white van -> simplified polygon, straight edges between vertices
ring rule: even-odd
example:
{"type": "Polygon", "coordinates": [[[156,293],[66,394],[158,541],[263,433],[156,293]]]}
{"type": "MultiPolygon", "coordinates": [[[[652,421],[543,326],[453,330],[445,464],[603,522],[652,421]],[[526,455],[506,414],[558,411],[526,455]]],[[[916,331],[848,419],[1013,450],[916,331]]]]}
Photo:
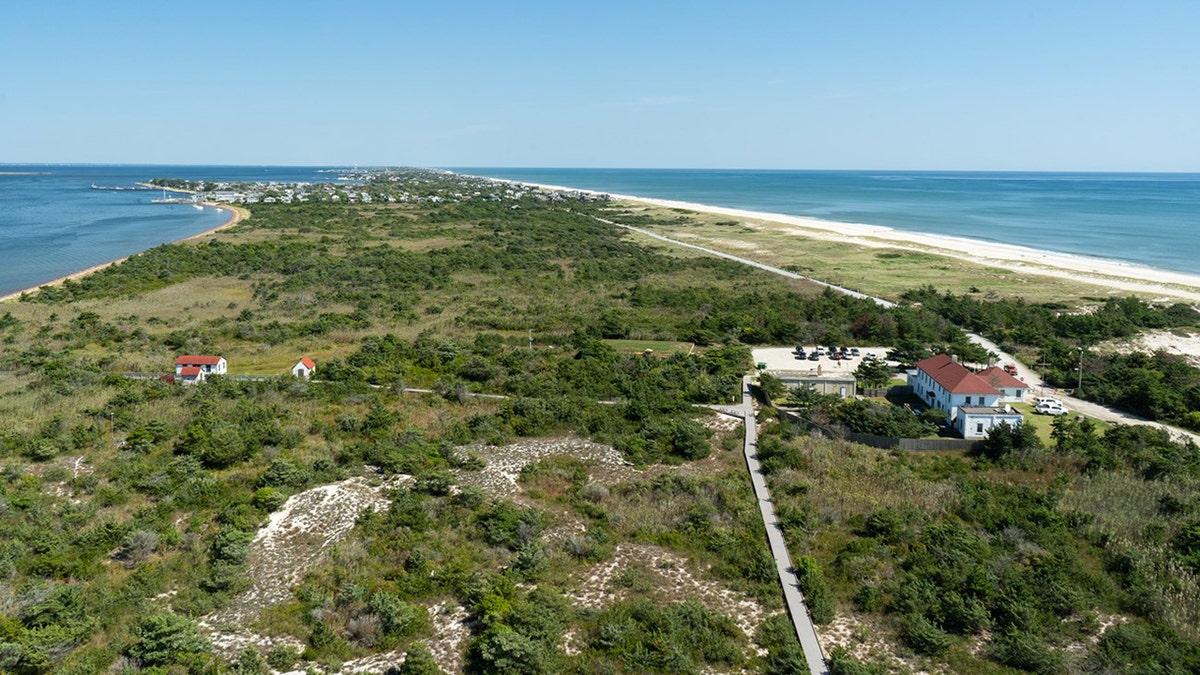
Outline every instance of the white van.
{"type": "Polygon", "coordinates": [[[1050,397],[1039,397],[1032,400],[1035,407],[1045,405],[1055,405],[1061,407],[1063,406],[1062,402],[1058,399],[1050,397]]]}

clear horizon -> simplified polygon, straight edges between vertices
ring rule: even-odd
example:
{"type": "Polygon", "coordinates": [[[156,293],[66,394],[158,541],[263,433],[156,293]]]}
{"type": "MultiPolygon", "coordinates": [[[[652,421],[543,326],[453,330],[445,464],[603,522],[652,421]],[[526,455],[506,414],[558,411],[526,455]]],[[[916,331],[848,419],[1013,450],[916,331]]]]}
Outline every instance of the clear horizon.
{"type": "Polygon", "coordinates": [[[1153,173],[1200,173],[1200,90],[1200,50],[1194,48],[1194,27],[1200,24],[1200,3],[1167,0],[1040,3],[1023,0],[996,6],[928,0],[900,5],[871,0],[850,7],[776,1],[636,3],[618,0],[601,7],[535,0],[507,4],[464,1],[436,7],[365,0],[347,11],[310,0],[206,3],[202,20],[192,8],[133,0],[114,6],[59,2],[13,5],[0,28],[0,58],[11,64],[0,99],[0,160],[6,163],[187,165],[370,166],[800,170],[1021,171],[1153,173]]]}
{"type": "Polygon", "coordinates": [[[126,167],[248,167],[365,169],[423,169],[453,171],[476,169],[637,171],[670,171],[823,172],[950,173],[1022,173],[1093,174],[1200,175],[1200,171],[1128,171],[1124,170],[996,169],[936,169],[840,168],[769,168],[723,167],[676,167],[654,166],[643,167],[621,166],[547,166],[525,165],[459,166],[428,166],[401,164],[367,164],[363,163],[331,164],[327,163],[315,164],[228,163],[207,164],[199,163],[176,163],[108,162],[99,161],[95,162],[0,162],[0,167],[69,166],[126,167]]]}

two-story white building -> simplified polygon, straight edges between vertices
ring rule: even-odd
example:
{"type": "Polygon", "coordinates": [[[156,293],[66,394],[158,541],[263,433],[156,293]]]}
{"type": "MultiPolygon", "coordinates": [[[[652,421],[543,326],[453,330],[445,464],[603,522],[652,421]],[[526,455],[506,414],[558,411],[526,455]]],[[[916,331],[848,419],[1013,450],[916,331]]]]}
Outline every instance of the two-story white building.
{"type": "Polygon", "coordinates": [[[184,355],[177,357],[175,364],[175,371],[177,376],[183,374],[183,369],[188,368],[198,368],[206,375],[214,374],[215,375],[226,374],[227,363],[224,357],[208,355],[184,355]]]}
{"type": "Polygon", "coordinates": [[[984,438],[993,426],[1003,422],[1016,426],[1023,422],[1023,416],[1008,405],[1000,405],[1010,392],[1003,392],[978,374],[973,373],[944,353],[916,363],[917,368],[909,373],[909,383],[913,388],[913,392],[929,406],[946,411],[951,424],[965,438],[984,438]]]}

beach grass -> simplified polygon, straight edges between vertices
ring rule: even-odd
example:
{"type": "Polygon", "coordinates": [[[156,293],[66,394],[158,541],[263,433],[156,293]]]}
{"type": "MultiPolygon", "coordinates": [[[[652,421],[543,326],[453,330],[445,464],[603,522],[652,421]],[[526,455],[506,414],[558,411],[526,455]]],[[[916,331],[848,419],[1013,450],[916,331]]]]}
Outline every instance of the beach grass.
{"type": "MultiPolygon", "coordinates": [[[[635,226],[672,238],[740,256],[889,300],[896,300],[904,290],[930,285],[955,294],[977,293],[989,299],[1023,298],[1032,302],[1057,302],[1080,305],[1097,296],[1123,297],[1131,294],[1152,300],[1163,292],[1121,290],[1108,283],[1115,280],[1097,276],[1094,283],[1039,272],[1033,267],[991,265],[967,260],[965,256],[914,243],[899,246],[893,241],[848,234],[842,239],[835,233],[762,219],[742,218],[732,221],[729,215],[670,208],[639,203],[620,203],[617,211],[637,216],[635,226]]],[[[697,251],[681,251],[679,255],[704,255],[697,251]]],[[[613,216],[615,222],[623,222],[619,214],[613,216]]],[[[663,243],[641,236],[647,242],[663,243]]]]}

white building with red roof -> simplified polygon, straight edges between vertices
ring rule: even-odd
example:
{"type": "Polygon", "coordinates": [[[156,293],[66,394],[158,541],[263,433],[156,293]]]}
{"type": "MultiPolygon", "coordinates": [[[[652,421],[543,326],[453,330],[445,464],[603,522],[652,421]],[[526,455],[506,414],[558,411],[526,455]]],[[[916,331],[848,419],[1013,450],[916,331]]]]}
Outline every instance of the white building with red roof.
{"type": "MultiPolygon", "coordinates": [[[[203,375],[218,374],[225,374],[227,369],[227,363],[224,357],[208,355],[184,355],[178,357],[175,362],[175,369],[176,375],[184,376],[184,369],[198,368],[203,375]]],[[[203,376],[199,379],[203,380],[203,376]]]]}
{"type": "Polygon", "coordinates": [[[1000,393],[999,401],[1003,403],[1020,402],[1024,401],[1030,387],[1024,382],[1011,375],[998,366],[992,366],[975,374],[985,380],[1000,393]]]}
{"type": "MultiPolygon", "coordinates": [[[[951,424],[966,438],[983,438],[993,426],[1002,422],[1015,426],[1023,423],[1023,416],[1007,405],[1000,405],[1008,394],[992,384],[992,379],[972,372],[944,353],[916,363],[916,370],[910,372],[909,381],[914,393],[929,406],[946,411],[951,424]]],[[[1009,385],[1013,384],[995,377],[994,381],[1009,385]]]]}
{"type": "Polygon", "coordinates": [[[310,379],[315,369],[315,364],[309,357],[302,357],[293,367],[291,371],[294,376],[305,379],[310,379]]]}

